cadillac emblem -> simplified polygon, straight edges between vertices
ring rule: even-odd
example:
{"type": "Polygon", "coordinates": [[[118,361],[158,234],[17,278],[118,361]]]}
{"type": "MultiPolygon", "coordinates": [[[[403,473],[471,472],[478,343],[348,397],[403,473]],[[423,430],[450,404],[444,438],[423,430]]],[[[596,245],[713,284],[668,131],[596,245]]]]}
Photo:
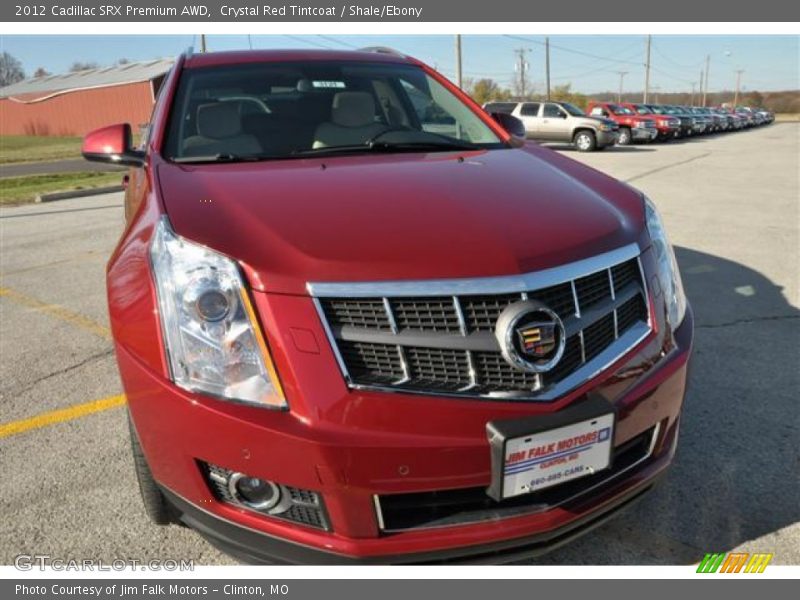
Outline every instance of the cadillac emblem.
{"type": "Polygon", "coordinates": [[[534,373],[544,373],[554,368],[561,358],[565,349],[566,337],[564,326],[558,315],[544,304],[534,300],[524,300],[510,305],[501,313],[496,325],[495,334],[505,360],[519,370],[534,373]]]}

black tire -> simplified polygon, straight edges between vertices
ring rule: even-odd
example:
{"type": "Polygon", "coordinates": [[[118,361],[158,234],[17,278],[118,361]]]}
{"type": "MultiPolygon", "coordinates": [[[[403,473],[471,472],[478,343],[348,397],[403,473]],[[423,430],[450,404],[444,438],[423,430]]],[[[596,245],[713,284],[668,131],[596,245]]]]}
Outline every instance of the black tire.
{"type": "Polygon", "coordinates": [[[580,130],[574,134],[573,143],[579,152],[587,152],[594,151],[597,147],[595,134],[591,131],[587,130],[580,130]]]}
{"type": "Polygon", "coordinates": [[[626,127],[620,127],[616,145],[625,146],[632,144],[632,134],[630,129],[626,127]]]}
{"type": "Polygon", "coordinates": [[[147,515],[152,522],[157,525],[168,525],[178,522],[173,511],[155,482],[140,445],[129,414],[128,419],[132,454],[141,498],[147,515]]]}

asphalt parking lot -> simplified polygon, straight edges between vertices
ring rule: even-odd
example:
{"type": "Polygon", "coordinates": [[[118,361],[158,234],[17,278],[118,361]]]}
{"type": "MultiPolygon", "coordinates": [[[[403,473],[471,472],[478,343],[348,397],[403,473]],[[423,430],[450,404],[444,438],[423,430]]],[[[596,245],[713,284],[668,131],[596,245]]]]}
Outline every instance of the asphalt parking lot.
{"type": "MultiPolygon", "coordinates": [[[[587,155],[563,148],[568,155],[639,187],[657,203],[668,225],[697,322],[695,355],[676,462],[663,484],[651,495],[612,522],[537,561],[542,564],[692,564],[709,551],[774,552],[773,564],[800,564],[800,173],[800,124],[792,123],[668,144],[616,148],[587,155]]],[[[46,554],[60,558],[194,559],[198,564],[234,564],[191,531],[181,527],[158,528],[149,524],[141,508],[130,457],[125,411],[107,324],[103,267],[122,229],[121,193],[0,209],[0,472],[4,473],[0,502],[4,523],[0,533],[0,564],[11,564],[17,554],[46,554]]]]}

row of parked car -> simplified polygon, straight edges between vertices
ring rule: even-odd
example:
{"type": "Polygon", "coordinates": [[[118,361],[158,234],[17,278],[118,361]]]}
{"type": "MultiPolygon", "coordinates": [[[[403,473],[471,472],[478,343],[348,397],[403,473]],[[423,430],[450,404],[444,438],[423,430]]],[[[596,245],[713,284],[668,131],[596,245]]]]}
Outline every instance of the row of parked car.
{"type": "Polygon", "coordinates": [[[517,118],[524,125],[525,138],[545,142],[570,142],[580,151],[600,150],[613,144],[624,145],[669,140],[703,134],[733,131],[770,123],[774,120],[774,115],[767,110],[751,107],[698,107],[635,103],[589,102],[586,112],[568,102],[489,102],[484,105],[484,109],[491,113],[507,114],[517,118]]]}

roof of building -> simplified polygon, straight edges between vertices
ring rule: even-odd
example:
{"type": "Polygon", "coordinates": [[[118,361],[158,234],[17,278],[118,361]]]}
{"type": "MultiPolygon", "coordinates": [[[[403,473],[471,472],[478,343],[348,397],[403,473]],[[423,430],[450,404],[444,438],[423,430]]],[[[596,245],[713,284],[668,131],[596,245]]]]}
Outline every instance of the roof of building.
{"type": "Polygon", "coordinates": [[[124,64],[85,70],[56,75],[50,75],[24,80],[14,84],[0,88],[0,98],[11,97],[34,94],[48,95],[57,92],[124,84],[150,80],[162,75],[168,71],[174,62],[173,58],[168,58],[139,62],[132,62],[124,64]]]}

